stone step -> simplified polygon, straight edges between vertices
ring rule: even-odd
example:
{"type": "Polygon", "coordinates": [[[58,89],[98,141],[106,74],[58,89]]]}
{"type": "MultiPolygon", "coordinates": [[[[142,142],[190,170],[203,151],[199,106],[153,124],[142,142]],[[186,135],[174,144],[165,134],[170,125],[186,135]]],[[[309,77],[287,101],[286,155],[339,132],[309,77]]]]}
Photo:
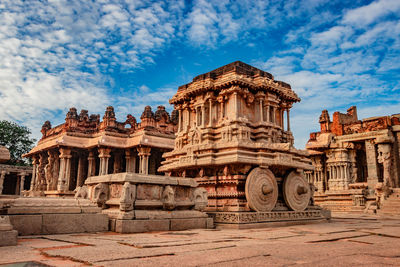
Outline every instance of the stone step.
{"type": "Polygon", "coordinates": [[[382,214],[393,215],[400,215],[400,212],[398,211],[379,211],[378,214],[382,214]]]}
{"type": "Polygon", "coordinates": [[[387,200],[386,199],[383,203],[382,208],[395,208],[400,209],[400,202],[395,202],[387,200]]]}
{"type": "Polygon", "coordinates": [[[400,210],[396,209],[383,209],[379,210],[379,212],[388,213],[399,214],[400,212],[400,210]]]}
{"type": "Polygon", "coordinates": [[[400,200],[398,199],[391,199],[389,198],[385,200],[385,202],[392,203],[400,203],[400,200]]]}

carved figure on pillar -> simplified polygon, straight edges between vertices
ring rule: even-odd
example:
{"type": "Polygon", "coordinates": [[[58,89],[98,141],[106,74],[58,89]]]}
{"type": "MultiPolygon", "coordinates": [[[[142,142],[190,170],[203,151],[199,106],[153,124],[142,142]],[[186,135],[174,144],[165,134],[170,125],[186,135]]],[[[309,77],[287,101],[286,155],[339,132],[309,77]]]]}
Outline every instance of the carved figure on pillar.
{"type": "Polygon", "coordinates": [[[57,186],[57,177],[54,177],[55,160],[55,156],[53,152],[49,150],[48,153],[48,162],[45,167],[45,174],[47,185],[47,190],[56,190],[57,186]]]}
{"type": "Polygon", "coordinates": [[[48,161],[47,160],[47,155],[43,153],[42,152],[39,156],[39,162],[38,171],[37,176],[38,174],[38,180],[37,189],[38,191],[42,191],[47,190],[47,184],[45,174],[45,167],[48,161]]]}
{"type": "Polygon", "coordinates": [[[384,169],[383,176],[383,185],[387,187],[391,188],[395,187],[395,183],[391,175],[392,165],[391,148],[391,144],[385,144],[378,144],[378,162],[382,164],[383,164],[383,171],[384,169]]]}
{"type": "Polygon", "coordinates": [[[69,181],[71,173],[71,149],[65,148],[60,148],[60,167],[57,188],[58,191],[68,191],[69,189],[69,181]]]}

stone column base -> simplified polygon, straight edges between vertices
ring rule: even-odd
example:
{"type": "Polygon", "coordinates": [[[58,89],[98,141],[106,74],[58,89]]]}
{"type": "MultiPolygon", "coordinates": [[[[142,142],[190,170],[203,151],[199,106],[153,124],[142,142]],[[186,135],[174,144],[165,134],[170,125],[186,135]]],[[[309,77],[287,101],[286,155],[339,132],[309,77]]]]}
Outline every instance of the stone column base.
{"type": "Polygon", "coordinates": [[[17,237],[18,233],[15,229],[14,231],[13,228],[10,222],[10,220],[8,216],[0,216],[0,246],[12,246],[17,245],[17,237]]]}

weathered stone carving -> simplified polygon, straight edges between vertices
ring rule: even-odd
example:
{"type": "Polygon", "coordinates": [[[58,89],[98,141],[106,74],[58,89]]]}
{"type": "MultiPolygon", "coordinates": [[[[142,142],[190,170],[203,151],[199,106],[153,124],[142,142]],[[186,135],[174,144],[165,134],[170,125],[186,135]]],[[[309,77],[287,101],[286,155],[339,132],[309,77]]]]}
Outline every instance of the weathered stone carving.
{"type": "Polygon", "coordinates": [[[251,210],[258,211],[271,211],[275,207],[278,197],[278,187],[275,176],[269,169],[255,168],[250,173],[247,178],[245,187],[246,197],[249,206],[251,210]]]}
{"type": "Polygon", "coordinates": [[[206,190],[203,188],[196,188],[193,192],[193,197],[195,205],[194,208],[196,210],[203,211],[207,207],[208,201],[208,195],[207,190],[206,190]]]}
{"type": "Polygon", "coordinates": [[[75,189],[75,193],[74,197],[77,198],[81,198],[85,199],[89,198],[89,194],[87,186],[83,185],[85,186],[78,187],[75,189]]]}
{"type": "Polygon", "coordinates": [[[94,187],[93,192],[93,197],[94,203],[95,203],[100,207],[105,208],[105,202],[106,202],[108,198],[109,188],[107,184],[105,183],[100,183],[94,187]]]}
{"type": "Polygon", "coordinates": [[[54,153],[50,151],[48,151],[48,162],[45,167],[45,177],[47,184],[47,190],[55,190],[57,186],[57,178],[59,177],[54,177],[55,159],[56,161],[54,153]]]}
{"type": "Polygon", "coordinates": [[[311,195],[310,187],[308,183],[303,176],[301,172],[293,171],[285,178],[283,185],[283,195],[286,203],[288,207],[295,211],[301,211],[305,210],[309,203],[311,195]]]}
{"type": "Polygon", "coordinates": [[[134,202],[136,198],[136,185],[133,185],[128,182],[125,182],[122,188],[122,192],[120,200],[120,210],[123,211],[130,211],[134,209],[134,202]]]}
{"type": "Polygon", "coordinates": [[[383,181],[384,186],[391,187],[395,187],[395,183],[394,180],[391,175],[392,165],[391,149],[391,145],[389,144],[379,144],[378,147],[378,156],[377,158],[379,163],[383,164],[383,181]]]}
{"type": "Polygon", "coordinates": [[[169,185],[165,187],[163,192],[162,195],[163,208],[167,210],[172,210],[174,209],[176,204],[175,201],[175,193],[174,189],[170,186],[169,185]]]}

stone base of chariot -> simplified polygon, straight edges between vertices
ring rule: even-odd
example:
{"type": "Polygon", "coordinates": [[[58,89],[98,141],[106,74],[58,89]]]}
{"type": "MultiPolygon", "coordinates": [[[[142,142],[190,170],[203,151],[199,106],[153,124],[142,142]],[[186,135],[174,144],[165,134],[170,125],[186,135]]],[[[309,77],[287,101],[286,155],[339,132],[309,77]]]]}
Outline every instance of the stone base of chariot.
{"type": "Polygon", "coordinates": [[[17,239],[18,231],[14,230],[12,225],[8,216],[2,216],[4,215],[0,216],[0,246],[12,246],[17,244],[17,239]]]}
{"type": "Polygon", "coordinates": [[[207,213],[203,212],[207,204],[207,191],[202,188],[198,188],[198,183],[193,179],[187,178],[140,174],[136,173],[120,173],[93,177],[89,177],[85,182],[85,189],[78,190],[77,195],[80,191],[88,198],[102,208],[102,213],[107,215],[110,221],[110,230],[120,233],[132,233],[156,231],[181,230],[203,228],[213,228],[213,223],[212,218],[208,217],[207,213]]]}
{"type": "Polygon", "coordinates": [[[22,197],[18,198],[0,198],[0,210],[2,214],[7,214],[14,229],[17,230],[19,235],[59,234],[91,232],[99,232],[108,231],[109,224],[107,215],[101,213],[101,209],[87,199],[59,198],[31,197],[22,197]]]}
{"type": "Polygon", "coordinates": [[[319,209],[309,209],[311,210],[299,211],[282,211],[260,212],[211,212],[207,213],[214,219],[215,227],[220,228],[248,229],[291,225],[313,223],[323,222],[328,220],[331,218],[331,214],[329,210],[319,209]]]}

